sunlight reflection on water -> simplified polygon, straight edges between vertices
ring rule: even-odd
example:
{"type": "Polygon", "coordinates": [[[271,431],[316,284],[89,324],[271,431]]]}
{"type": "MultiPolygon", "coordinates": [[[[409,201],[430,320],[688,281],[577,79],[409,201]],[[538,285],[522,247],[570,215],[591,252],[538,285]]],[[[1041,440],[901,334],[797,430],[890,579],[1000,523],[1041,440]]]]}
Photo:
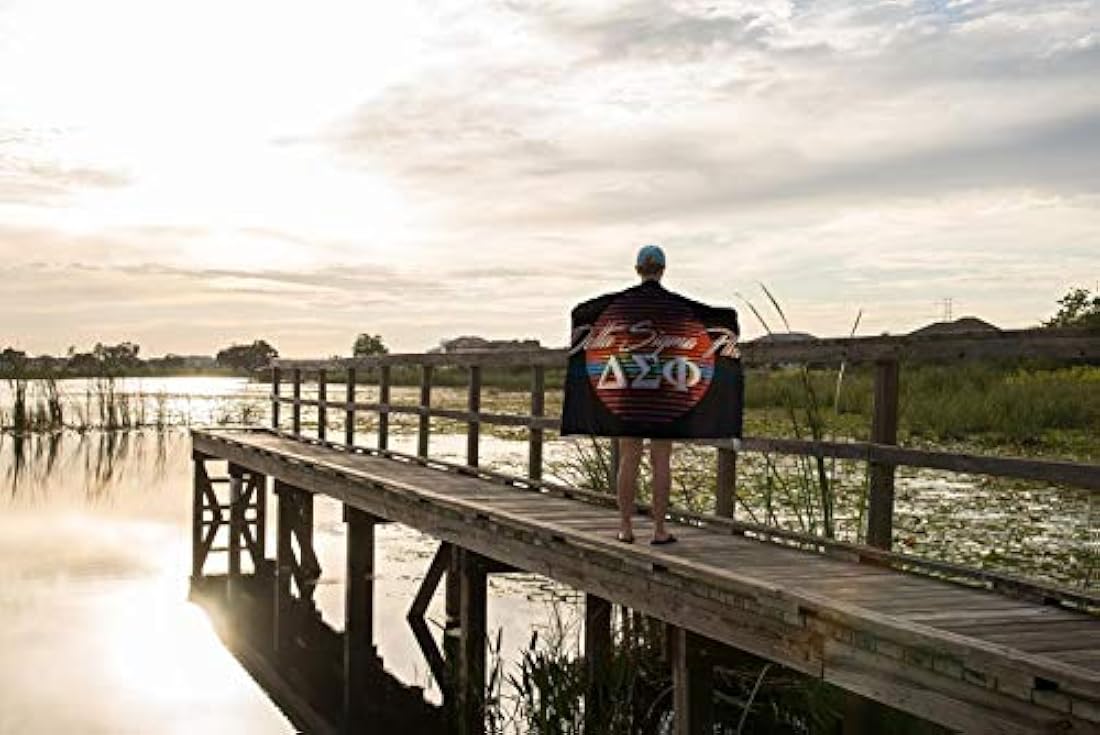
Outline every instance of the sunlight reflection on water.
{"type": "MultiPolygon", "coordinates": [[[[185,430],[110,432],[92,431],[30,436],[21,441],[0,433],[0,658],[0,733],[184,733],[286,733],[294,730],[223,646],[202,610],[186,602],[190,559],[190,442],[185,430]]],[[[376,639],[387,670],[408,683],[424,686],[429,699],[439,701],[440,696],[404,616],[435,549],[435,541],[410,529],[389,523],[378,531],[376,598],[376,639]]],[[[511,661],[528,642],[533,627],[547,625],[552,614],[550,600],[565,600],[559,608],[575,618],[575,595],[542,579],[508,577],[490,582],[489,630],[503,630],[502,658],[511,661]]],[[[162,392],[188,416],[173,423],[192,423],[232,415],[245,402],[266,410],[267,387],[234,379],[170,379],[129,383],[126,390],[162,392]]],[[[316,545],[325,573],[316,595],[323,617],[338,629],[343,627],[344,526],[338,504],[322,499],[316,505],[316,545]]],[[[526,462],[525,446],[485,436],[482,449],[488,463],[500,466],[526,462]]],[[[443,434],[432,437],[432,456],[459,459],[465,454],[465,437],[443,434]]],[[[429,608],[429,626],[438,636],[443,620],[442,593],[429,608]]],[[[73,405],[84,399],[81,385],[68,385],[64,393],[73,405]]],[[[395,432],[395,447],[409,447],[416,437],[395,432]]],[[[274,548],[274,523],[269,524],[268,556],[274,548]]]]}

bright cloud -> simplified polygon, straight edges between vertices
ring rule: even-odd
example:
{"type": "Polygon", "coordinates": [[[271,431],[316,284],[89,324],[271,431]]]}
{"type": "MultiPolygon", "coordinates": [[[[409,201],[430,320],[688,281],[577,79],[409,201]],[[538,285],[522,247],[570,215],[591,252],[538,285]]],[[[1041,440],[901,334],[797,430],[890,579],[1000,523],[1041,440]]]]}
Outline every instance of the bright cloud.
{"type": "Polygon", "coordinates": [[[561,341],[570,303],[629,281],[632,251],[642,242],[661,241],[670,252],[669,284],[705,299],[727,302],[765,282],[782,298],[798,329],[841,334],[860,308],[867,331],[905,331],[932,319],[938,298],[1007,327],[1036,324],[1070,284],[1092,285],[1100,275],[1100,0],[819,1],[450,2],[351,3],[78,2],[11,0],[0,4],[0,254],[4,267],[4,338],[33,351],[58,351],[71,342],[138,338],[149,352],[211,351],[226,339],[268,338],[290,354],[346,352],[356,331],[381,332],[397,349],[420,349],[460,332],[561,341]]]}

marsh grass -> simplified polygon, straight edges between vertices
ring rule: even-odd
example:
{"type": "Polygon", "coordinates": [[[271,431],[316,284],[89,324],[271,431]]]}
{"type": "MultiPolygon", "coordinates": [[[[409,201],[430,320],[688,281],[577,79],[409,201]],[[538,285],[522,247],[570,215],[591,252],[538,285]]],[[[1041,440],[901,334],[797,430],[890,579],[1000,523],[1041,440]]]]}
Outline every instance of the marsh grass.
{"type": "MultiPolygon", "coordinates": [[[[486,730],[494,735],[664,735],[672,732],[672,689],[664,624],[636,613],[615,607],[612,655],[606,665],[594,673],[603,704],[602,710],[586,723],[585,698],[591,683],[585,658],[578,654],[582,632],[579,621],[570,621],[554,604],[549,628],[533,632],[519,659],[506,670],[501,655],[501,632],[490,640],[486,698],[486,730]]],[[[830,685],[744,652],[718,659],[715,671],[715,735],[825,735],[839,731],[843,710],[843,693],[830,685]]],[[[927,725],[900,713],[891,713],[882,731],[894,733],[929,733],[927,725]]]]}

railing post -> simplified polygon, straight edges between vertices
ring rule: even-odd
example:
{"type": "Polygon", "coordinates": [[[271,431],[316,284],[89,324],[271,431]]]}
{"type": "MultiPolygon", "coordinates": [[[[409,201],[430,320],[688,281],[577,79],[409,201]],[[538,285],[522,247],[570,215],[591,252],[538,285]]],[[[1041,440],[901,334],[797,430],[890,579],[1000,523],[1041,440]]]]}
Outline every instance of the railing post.
{"type": "MultiPolygon", "coordinates": [[[[469,369],[469,384],[467,410],[472,414],[478,414],[480,410],[481,388],[481,367],[477,365],[471,365],[469,369]]],[[[471,467],[477,467],[479,463],[479,447],[480,419],[475,416],[468,422],[467,433],[467,465],[471,467]]]]}
{"type": "Polygon", "coordinates": [[[419,419],[417,456],[427,458],[428,454],[430,423],[430,416],[428,412],[431,403],[432,369],[431,365],[422,365],[420,392],[420,403],[421,413],[419,419]]]}
{"type": "Polygon", "coordinates": [[[281,405],[280,398],[281,376],[281,370],[277,367],[273,367],[271,371],[272,390],[271,391],[271,412],[272,428],[278,431],[280,428],[280,409],[281,405]]]}
{"type": "Polygon", "coordinates": [[[326,440],[327,430],[327,372],[324,368],[318,371],[317,421],[318,419],[317,436],[322,442],[326,440]]]}
{"type": "Polygon", "coordinates": [[[380,408],[378,422],[378,448],[385,451],[388,447],[388,437],[389,415],[388,406],[390,399],[390,365],[381,365],[380,370],[379,397],[380,408]]]}
{"type": "Polygon", "coordinates": [[[354,405],[356,400],[356,372],[355,368],[348,368],[346,378],[346,396],[345,419],[345,445],[350,450],[354,444],[355,427],[356,413],[354,405]]]}
{"type": "Polygon", "coordinates": [[[368,674],[374,653],[373,640],[374,568],[375,520],[373,516],[350,506],[344,505],[344,520],[347,525],[346,574],[344,656],[344,713],[347,733],[362,732],[366,723],[366,710],[364,698],[368,695],[368,674]]]}
{"type": "MultiPolygon", "coordinates": [[[[534,480],[541,480],[543,467],[543,451],[544,433],[542,428],[530,427],[529,432],[529,465],[528,476],[534,480]]],[[[543,417],[545,410],[545,368],[539,364],[533,367],[531,394],[531,417],[543,417]]]]}
{"type": "Polygon", "coordinates": [[[301,436],[301,392],[302,372],[300,368],[293,369],[293,395],[292,418],[292,432],[297,439],[301,436]]]}
{"type": "Polygon", "coordinates": [[[737,455],[733,449],[724,447],[717,450],[717,471],[715,512],[717,516],[731,518],[735,515],[737,455]]]}
{"type": "MultiPolygon", "coordinates": [[[[894,497],[895,465],[881,462],[871,462],[869,466],[869,476],[867,544],[888,550],[892,544],[894,497]]],[[[876,364],[874,388],[874,410],[871,431],[871,443],[896,446],[898,424],[899,364],[896,360],[884,360],[876,364]]]]}

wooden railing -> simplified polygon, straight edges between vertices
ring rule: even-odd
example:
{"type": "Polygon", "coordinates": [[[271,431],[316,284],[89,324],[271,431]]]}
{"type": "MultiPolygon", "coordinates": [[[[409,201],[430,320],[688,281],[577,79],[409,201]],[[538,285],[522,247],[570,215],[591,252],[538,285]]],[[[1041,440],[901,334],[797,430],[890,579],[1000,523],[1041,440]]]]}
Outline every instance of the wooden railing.
{"type": "MultiPolygon", "coordinates": [[[[985,573],[889,552],[893,531],[895,470],[899,465],[1056,483],[1094,490],[1100,489],[1100,465],[1052,460],[978,455],[897,447],[899,373],[902,364],[969,361],[1031,359],[1100,363],[1100,331],[1043,329],[954,335],[854,338],[742,344],[742,360],[747,368],[796,363],[817,365],[874,364],[874,399],[869,442],[833,442],[748,436],[737,446],[732,440],[703,442],[716,450],[717,489],[715,516],[699,516],[677,510],[679,518],[712,522],[725,518],[743,531],[838,549],[870,559],[950,573],[961,572],[1009,587],[1062,595],[1092,606],[1099,604],[1095,596],[1035,585],[1013,577],[985,573]],[[775,453],[863,461],[869,464],[866,540],[872,549],[733,520],[738,451],[775,453]]],[[[354,448],[357,412],[378,413],[377,451],[399,456],[389,448],[389,415],[418,415],[417,452],[409,458],[427,461],[432,417],[465,422],[467,429],[466,468],[478,468],[481,425],[524,427],[528,430],[528,468],[525,476],[507,476],[508,481],[561,491],[567,490],[543,480],[543,447],[546,432],[559,430],[560,418],[545,415],[546,369],[565,369],[568,354],[565,350],[498,351],[445,354],[400,354],[332,360],[274,360],[272,367],[272,414],[274,429],[281,430],[280,406],[290,404],[292,412],[290,435],[302,439],[302,407],[316,408],[318,422],[316,441],[338,446],[327,437],[329,408],[344,412],[343,447],[354,448]],[[530,410],[523,415],[481,411],[482,377],[484,368],[530,369],[530,410]],[[432,406],[433,369],[460,368],[467,372],[468,397],[465,411],[432,406]],[[391,367],[417,367],[420,379],[419,403],[412,405],[391,403],[391,367]],[[357,401],[357,372],[366,369],[378,371],[379,400],[374,402],[357,401]],[[337,400],[328,397],[327,386],[334,374],[343,376],[347,392],[337,400]],[[302,382],[313,375],[318,382],[317,399],[302,398],[302,382]],[[289,377],[292,396],[283,395],[283,383],[289,377]]],[[[479,474],[506,477],[480,470],[479,474]]]]}

